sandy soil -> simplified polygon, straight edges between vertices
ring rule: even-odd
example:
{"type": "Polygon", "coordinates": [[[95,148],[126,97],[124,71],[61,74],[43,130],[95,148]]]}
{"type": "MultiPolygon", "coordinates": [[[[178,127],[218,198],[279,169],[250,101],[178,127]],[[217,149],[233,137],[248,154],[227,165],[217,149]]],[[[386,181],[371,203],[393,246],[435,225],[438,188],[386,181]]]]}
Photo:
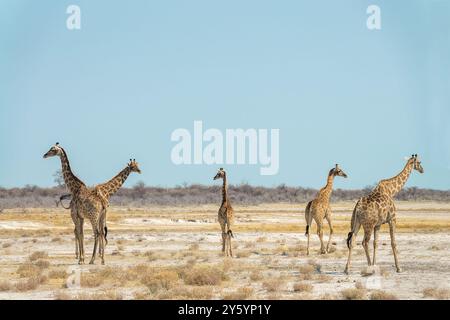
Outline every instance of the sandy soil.
{"type": "MultiPolygon", "coordinates": [[[[450,203],[417,203],[399,202],[397,242],[402,273],[395,272],[389,234],[386,226],[382,227],[377,255],[378,261],[374,274],[366,276],[366,260],[361,244],[362,230],[358,236],[350,276],[343,273],[347,257],[345,241],[354,202],[333,204],[333,216],[336,233],[333,238],[332,252],[324,255],[319,254],[319,242],[313,225],[311,254],[307,257],[304,216],[304,204],[273,204],[235,208],[236,216],[233,244],[235,257],[231,259],[222,257],[219,229],[216,217],[218,206],[133,208],[110,208],[108,213],[109,243],[106,249],[106,266],[101,266],[98,258],[95,265],[78,266],[74,254],[73,226],[68,211],[61,209],[28,209],[6,210],[0,214],[0,299],[149,299],[194,298],[218,299],[227,298],[276,299],[341,299],[346,298],[369,299],[377,292],[384,298],[419,299],[450,298],[450,203]],[[206,266],[224,273],[220,281],[209,285],[190,283],[183,276],[197,266],[206,266]],[[159,281],[155,288],[153,280],[143,279],[147,272],[150,276],[162,270],[176,270],[180,276],[170,280],[174,285],[159,281]],[[71,280],[87,275],[97,278],[85,283],[71,280]]],[[[89,222],[85,227],[86,261],[89,261],[93,243],[89,222]]],[[[329,238],[325,228],[325,241],[329,238]]]]}

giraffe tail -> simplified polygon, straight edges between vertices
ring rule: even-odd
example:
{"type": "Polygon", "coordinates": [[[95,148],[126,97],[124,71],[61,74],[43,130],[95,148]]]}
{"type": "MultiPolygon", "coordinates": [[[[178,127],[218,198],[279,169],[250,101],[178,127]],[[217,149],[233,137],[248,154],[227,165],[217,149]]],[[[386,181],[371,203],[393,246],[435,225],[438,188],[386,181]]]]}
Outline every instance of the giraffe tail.
{"type": "Polygon", "coordinates": [[[351,244],[356,225],[355,223],[356,217],[356,210],[358,206],[359,202],[358,200],[357,204],[356,204],[352,214],[351,229],[352,230],[348,233],[347,242],[347,247],[350,249],[351,244]]]}
{"type": "Polygon", "coordinates": [[[231,236],[233,239],[234,237],[232,230],[231,229],[227,231],[227,234],[231,236]]]}
{"type": "Polygon", "coordinates": [[[350,247],[353,235],[353,232],[349,232],[348,234],[347,241],[347,246],[349,250],[350,248],[350,247]]]}
{"type": "Polygon", "coordinates": [[[312,202],[311,200],[307,205],[305,211],[306,226],[306,229],[305,236],[308,236],[309,232],[309,215],[310,209],[312,202]]]}
{"type": "Polygon", "coordinates": [[[68,209],[70,208],[70,204],[69,207],[65,207],[62,201],[65,200],[71,199],[72,198],[72,194],[66,194],[61,196],[60,195],[59,201],[56,201],[56,206],[58,207],[60,203],[61,205],[64,209],[68,209]]]}
{"type": "Polygon", "coordinates": [[[108,229],[106,225],[105,225],[104,229],[104,233],[105,243],[107,246],[108,242],[107,237],[108,229]]]}

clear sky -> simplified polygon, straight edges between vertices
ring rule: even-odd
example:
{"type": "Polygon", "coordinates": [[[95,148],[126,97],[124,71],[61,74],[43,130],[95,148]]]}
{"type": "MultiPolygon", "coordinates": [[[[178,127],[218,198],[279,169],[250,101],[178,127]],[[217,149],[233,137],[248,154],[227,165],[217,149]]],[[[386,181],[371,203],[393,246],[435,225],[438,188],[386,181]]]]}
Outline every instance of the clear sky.
{"type": "Polygon", "coordinates": [[[175,166],[170,159],[172,131],[178,128],[193,129],[193,120],[202,120],[205,128],[280,128],[280,170],[276,176],[261,176],[257,165],[227,165],[230,182],[271,186],[283,183],[294,186],[322,187],[328,170],[338,162],[350,178],[336,180],[336,188],[361,188],[396,174],[403,167],[405,156],[418,152],[425,170],[424,175],[414,174],[407,185],[450,190],[450,1],[442,0],[353,1],[266,1],[262,0],[230,1],[195,0],[189,1],[105,1],[1,0],[0,8],[0,187],[31,185],[54,186],[52,175],[60,166],[58,159],[42,159],[42,155],[57,141],[67,150],[74,172],[89,185],[106,181],[124,167],[129,158],[136,158],[143,172],[141,176],[133,175],[125,186],[133,186],[139,179],[150,185],[172,186],[184,183],[212,184],[218,165],[175,166]],[[66,9],[71,3],[81,7],[81,30],[68,30],[66,9]],[[368,30],[366,9],[371,3],[381,7],[381,30],[368,30]]]}

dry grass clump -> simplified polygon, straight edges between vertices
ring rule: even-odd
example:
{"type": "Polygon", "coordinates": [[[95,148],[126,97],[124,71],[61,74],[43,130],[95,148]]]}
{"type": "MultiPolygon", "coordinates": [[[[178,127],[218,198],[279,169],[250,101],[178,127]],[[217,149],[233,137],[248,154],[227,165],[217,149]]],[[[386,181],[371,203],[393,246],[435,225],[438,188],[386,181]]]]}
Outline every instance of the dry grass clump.
{"type": "Polygon", "coordinates": [[[35,264],[37,266],[41,269],[46,269],[50,266],[50,262],[46,260],[40,259],[36,261],[35,264]]]}
{"type": "Polygon", "coordinates": [[[18,267],[18,268],[16,271],[20,278],[24,278],[37,276],[41,274],[41,269],[39,266],[29,263],[25,263],[18,267]]]}
{"type": "Polygon", "coordinates": [[[12,243],[11,242],[7,242],[2,244],[2,248],[8,248],[12,246],[12,243]]]}
{"type": "Polygon", "coordinates": [[[247,250],[243,250],[239,251],[236,255],[237,258],[247,258],[251,255],[251,251],[247,250]]]}
{"type": "Polygon", "coordinates": [[[174,287],[179,281],[179,277],[178,273],[172,270],[167,270],[163,271],[146,273],[141,279],[141,283],[145,285],[150,291],[150,292],[155,293],[162,289],[168,290],[174,287]]]}
{"type": "MultiPolygon", "coordinates": [[[[209,286],[205,286],[195,287],[191,288],[186,286],[177,286],[169,290],[164,290],[156,296],[150,298],[155,298],[161,300],[186,300],[190,299],[195,300],[208,300],[212,298],[213,294],[213,287],[209,286]]],[[[151,297],[147,295],[147,296],[140,294],[139,298],[147,299],[151,297]]]]}
{"type": "Polygon", "coordinates": [[[152,262],[157,260],[161,258],[162,257],[158,254],[152,251],[148,251],[144,253],[144,256],[147,257],[149,262],[152,262]]]}
{"type": "Polygon", "coordinates": [[[308,283],[298,282],[293,285],[293,288],[294,292],[311,292],[313,290],[313,286],[312,285],[308,283]]]}
{"type": "Polygon", "coordinates": [[[352,288],[348,288],[350,289],[345,289],[341,291],[341,295],[343,299],[348,300],[362,300],[366,298],[366,292],[364,289],[352,288]]]}
{"type": "Polygon", "coordinates": [[[95,273],[82,273],[80,279],[80,283],[81,287],[85,287],[90,288],[98,287],[103,283],[104,279],[104,278],[95,273]]]}
{"type": "Polygon", "coordinates": [[[213,288],[209,287],[194,287],[196,288],[192,288],[188,297],[189,299],[200,300],[208,300],[212,298],[213,292],[213,288]]]}
{"type": "Polygon", "coordinates": [[[371,292],[369,299],[371,300],[397,300],[397,297],[393,294],[380,290],[378,290],[371,292]]]}
{"type": "Polygon", "coordinates": [[[51,239],[51,242],[61,242],[62,240],[62,238],[60,237],[55,237],[51,239]]]}
{"type": "Polygon", "coordinates": [[[429,287],[431,288],[425,288],[423,291],[423,296],[428,298],[441,299],[441,300],[450,299],[450,290],[446,288],[433,288],[429,287]]]}
{"type": "Polygon", "coordinates": [[[280,288],[285,282],[283,279],[279,278],[275,279],[271,279],[265,280],[262,284],[264,289],[269,292],[275,292],[279,290],[280,288]]]}
{"type": "Polygon", "coordinates": [[[309,265],[313,267],[315,272],[319,273],[321,272],[321,268],[322,268],[321,264],[316,262],[317,261],[312,260],[309,260],[308,262],[308,266],[309,265]]]}
{"type": "Polygon", "coordinates": [[[128,268],[127,271],[122,274],[122,278],[123,278],[129,281],[139,280],[141,277],[149,272],[150,268],[149,266],[142,264],[137,264],[139,265],[135,265],[128,268]]]}
{"type": "Polygon", "coordinates": [[[235,292],[226,294],[223,298],[225,300],[242,300],[249,299],[254,293],[254,289],[250,287],[240,287],[242,288],[238,288],[235,292]]]}
{"type": "Polygon", "coordinates": [[[133,293],[133,299],[136,300],[147,300],[151,298],[153,296],[147,291],[137,291],[133,293]]]}
{"type": "Polygon", "coordinates": [[[72,297],[71,299],[78,300],[122,300],[123,298],[122,294],[121,294],[115,290],[109,289],[111,290],[104,290],[100,292],[92,293],[93,294],[82,293],[78,295],[72,297]]]}
{"type": "Polygon", "coordinates": [[[188,248],[189,251],[195,251],[199,250],[199,244],[197,243],[193,243],[195,244],[191,244],[188,248]]]}
{"type": "Polygon", "coordinates": [[[10,281],[2,280],[4,281],[0,281],[0,292],[8,291],[12,290],[13,286],[10,281]]]}
{"type": "Polygon", "coordinates": [[[258,281],[262,279],[262,274],[260,270],[253,270],[250,274],[250,279],[253,281],[258,281]]]}
{"type": "Polygon", "coordinates": [[[29,260],[33,262],[34,261],[41,259],[48,259],[48,253],[44,251],[36,251],[29,256],[29,260]]]}
{"type": "Polygon", "coordinates": [[[189,285],[203,286],[206,285],[219,285],[225,278],[225,274],[222,269],[217,267],[212,266],[208,266],[195,266],[190,270],[185,272],[183,278],[185,283],[189,285]]]}
{"type": "Polygon", "coordinates": [[[39,274],[39,275],[32,276],[26,280],[22,280],[16,283],[15,288],[16,290],[20,292],[34,290],[41,284],[43,284],[47,281],[47,277],[44,276],[39,274]]]}
{"type": "Polygon", "coordinates": [[[305,264],[307,265],[301,265],[299,268],[299,272],[302,274],[311,274],[315,272],[315,268],[314,266],[310,264],[305,264]]]}
{"type": "Polygon", "coordinates": [[[65,270],[60,269],[58,270],[51,270],[48,274],[49,279],[65,279],[67,276],[67,274],[65,270]]]}

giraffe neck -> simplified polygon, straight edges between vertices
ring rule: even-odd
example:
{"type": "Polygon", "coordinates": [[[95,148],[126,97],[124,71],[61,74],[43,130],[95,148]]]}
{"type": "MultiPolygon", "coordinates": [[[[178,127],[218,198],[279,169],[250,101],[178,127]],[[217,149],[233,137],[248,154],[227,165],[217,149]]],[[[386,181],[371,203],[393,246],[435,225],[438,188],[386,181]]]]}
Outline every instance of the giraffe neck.
{"type": "Polygon", "coordinates": [[[109,181],[100,185],[96,187],[103,197],[107,200],[115,193],[119,190],[126,180],[130,174],[131,170],[129,166],[125,168],[109,181]]]}
{"type": "Polygon", "coordinates": [[[331,170],[327,178],[327,182],[325,186],[320,191],[320,197],[323,198],[330,200],[329,199],[331,195],[333,187],[334,175],[332,171],[331,170]]]}
{"type": "Polygon", "coordinates": [[[226,173],[225,173],[223,178],[222,195],[222,204],[227,203],[228,203],[228,196],[227,189],[228,189],[226,173]]]}
{"type": "Polygon", "coordinates": [[[408,161],[408,162],[403,169],[399,174],[389,179],[382,180],[378,185],[375,190],[381,191],[383,193],[393,197],[402,189],[409,177],[412,171],[413,167],[413,161],[408,161]]]}
{"type": "Polygon", "coordinates": [[[66,153],[64,149],[60,148],[62,149],[62,154],[60,155],[63,177],[66,185],[72,194],[75,194],[79,192],[80,188],[86,187],[84,183],[78,178],[74,175],[71,169],[69,161],[66,153]]]}

